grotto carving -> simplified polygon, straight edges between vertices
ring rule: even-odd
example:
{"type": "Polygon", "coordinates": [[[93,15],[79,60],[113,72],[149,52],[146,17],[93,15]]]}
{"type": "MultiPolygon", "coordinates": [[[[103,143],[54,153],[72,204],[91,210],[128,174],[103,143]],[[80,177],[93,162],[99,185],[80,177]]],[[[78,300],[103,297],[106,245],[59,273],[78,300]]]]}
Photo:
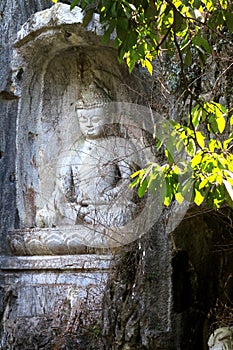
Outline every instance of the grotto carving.
{"type": "MultiPolygon", "coordinates": [[[[36,228],[16,230],[10,234],[10,243],[12,251],[18,254],[73,254],[90,252],[111,247],[116,247],[130,242],[137,238],[138,233],[134,228],[133,232],[121,231],[136,218],[143,208],[144,202],[139,200],[135,192],[129,188],[131,174],[136,171],[141,163],[139,152],[134,142],[124,135],[121,124],[115,122],[111,103],[107,103],[106,97],[101,91],[95,92],[86,89],[79,100],[75,104],[75,109],[77,128],[82,134],[66,148],[61,150],[56,163],[54,187],[50,198],[42,208],[38,208],[36,215],[36,228]],[[89,98],[94,94],[99,96],[94,100],[89,98]]],[[[41,173],[46,173],[46,169],[42,169],[41,173]]]]}
{"type": "MultiPolygon", "coordinates": [[[[150,219],[153,208],[139,200],[133,191],[129,189],[129,175],[147,163],[151,157],[140,154],[139,149],[145,146],[139,142],[142,138],[140,133],[132,138],[124,128],[121,117],[115,117],[116,109],[108,110],[108,106],[114,101],[135,101],[127,84],[129,80],[128,74],[124,67],[118,65],[116,53],[111,47],[102,50],[102,45],[99,37],[100,33],[95,23],[86,29],[81,25],[83,14],[76,8],[77,13],[70,14],[69,6],[60,3],[49,10],[36,13],[33,18],[24,24],[17,36],[14,53],[13,77],[14,89],[20,101],[17,118],[17,129],[16,190],[18,217],[18,228],[8,233],[8,239],[12,252],[17,255],[72,254],[90,252],[88,247],[104,249],[130,243],[147,230],[147,223],[142,227],[140,217],[148,217],[148,226],[151,227],[150,219]],[[21,80],[17,79],[19,67],[23,67],[24,74],[21,80]]],[[[141,111],[137,116],[141,124],[141,111]]],[[[125,114],[132,112],[130,106],[125,114]]]]}
{"type": "Polygon", "coordinates": [[[56,175],[56,184],[50,202],[42,209],[38,211],[36,221],[38,226],[43,227],[55,227],[58,225],[91,225],[100,229],[108,227],[115,227],[124,225],[135,216],[137,206],[134,196],[133,191],[129,189],[129,183],[130,174],[136,170],[138,160],[137,157],[137,151],[132,142],[117,135],[117,127],[107,123],[109,118],[111,123],[111,107],[103,109],[104,105],[103,101],[98,101],[89,105],[78,102],[76,104],[76,113],[80,129],[82,133],[82,137],[73,144],[69,149],[62,152],[58,163],[56,175]]]}

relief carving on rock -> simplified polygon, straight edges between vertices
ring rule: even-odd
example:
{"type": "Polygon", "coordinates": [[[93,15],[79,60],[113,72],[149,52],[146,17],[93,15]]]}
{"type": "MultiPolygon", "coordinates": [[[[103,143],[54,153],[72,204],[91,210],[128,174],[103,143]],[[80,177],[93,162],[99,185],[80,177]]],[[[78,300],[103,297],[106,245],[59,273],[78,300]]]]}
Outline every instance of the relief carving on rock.
{"type": "MultiPolygon", "coordinates": [[[[95,92],[86,89],[75,103],[75,125],[71,126],[79,131],[79,136],[71,138],[69,146],[61,149],[57,157],[55,170],[46,172],[47,162],[39,164],[40,174],[48,174],[43,179],[42,190],[40,191],[36,215],[36,227],[22,230],[15,230],[10,236],[10,243],[13,251],[22,254],[72,254],[83,253],[118,247],[131,242],[138,238],[143,231],[142,218],[149,217],[151,208],[145,206],[146,199],[140,200],[134,190],[129,187],[131,182],[130,175],[142,167],[146,160],[143,145],[130,138],[122,121],[122,114],[117,111],[117,104],[109,102],[109,98],[99,89],[95,92]],[[55,173],[53,181],[54,185],[50,197],[44,195],[46,188],[46,182],[51,183],[50,176],[55,173]],[[95,100],[89,98],[94,94],[98,96],[95,100]]],[[[69,128],[63,133],[69,141],[69,128]]],[[[138,129],[140,136],[142,131],[138,129]]]]}
{"type": "Polygon", "coordinates": [[[129,76],[127,68],[118,64],[115,50],[111,47],[103,49],[95,23],[84,31],[82,24],[82,13],[77,9],[78,14],[71,16],[68,5],[58,4],[48,10],[37,13],[22,28],[18,35],[14,56],[13,76],[14,88],[20,100],[17,121],[17,164],[16,168],[17,190],[18,228],[8,234],[8,241],[13,253],[19,255],[70,254],[84,253],[93,249],[113,248],[130,243],[149,230],[162,211],[157,201],[139,200],[135,192],[129,188],[131,174],[153,160],[151,152],[144,142],[144,131],[153,130],[153,122],[150,109],[139,105],[139,92],[142,87],[140,78],[129,76]],[[23,73],[21,81],[18,78],[18,66],[23,73]]]}
{"type": "Polygon", "coordinates": [[[111,116],[111,112],[103,101],[98,100],[89,104],[77,102],[76,107],[77,122],[83,135],[68,149],[62,152],[59,159],[56,174],[56,183],[50,202],[42,209],[38,211],[36,221],[38,227],[55,227],[59,225],[84,225],[89,224],[101,228],[121,226],[132,220],[137,209],[133,191],[129,189],[130,179],[130,175],[137,170],[138,159],[137,150],[133,143],[128,140],[121,137],[117,136],[117,127],[112,124],[108,124],[108,120],[111,116]]]}

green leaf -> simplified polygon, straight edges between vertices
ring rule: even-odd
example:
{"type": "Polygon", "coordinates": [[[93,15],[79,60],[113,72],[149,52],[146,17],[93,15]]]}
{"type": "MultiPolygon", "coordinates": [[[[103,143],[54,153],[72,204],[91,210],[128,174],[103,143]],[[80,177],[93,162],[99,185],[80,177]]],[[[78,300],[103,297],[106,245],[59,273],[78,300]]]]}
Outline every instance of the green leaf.
{"type": "Polygon", "coordinates": [[[188,145],[186,146],[186,150],[189,156],[190,155],[192,157],[194,156],[196,151],[196,147],[195,143],[193,139],[189,138],[188,141],[188,145]]]}
{"type": "Polygon", "coordinates": [[[141,44],[140,43],[137,47],[138,54],[143,58],[144,58],[146,54],[147,46],[146,47],[145,43],[141,44]]]}
{"type": "Polygon", "coordinates": [[[192,63],[192,54],[190,48],[187,48],[185,57],[184,62],[186,66],[190,66],[192,63]]]}
{"type": "Polygon", "coordinates": [[[210,132],[217,133],[219,130],[216,120],[216,116],[214,115],[210,115],[208,119],[207,127],[210,132]]]}
{"type": "Polygon", "coordinates": [[[147,190],[148,186],[148,182],[147,179],[144,179],[144,180],[140,185],[138,189],[138,194],[139,198],[142,198],[147,190]]]}
{"type": "Polygon", "coordinates": [[[129,32],[127,39],[129,49],[130,48],[134,46],[137,42],[138,34],[136,31],[130,31],[130,34],[129,32]]]}
{"type": "Polygon", "coordinates": [[[145,13],[145,17],[150,20],[154,18],[157,14],[156,8],[154,6],[150,6],[146,8],[145,13]]]}
{"type": "Polygon", "coordinates": [[[212,48],[206,39],[201,36],[199,35],[201,34],[198,34],[192,38],[193,45],[201,50],[201,52],[204,52],[200,49],[204,49],[204,51],[210,54],[211,54],[212,50],[212,48]]]}
{"type": "Polygon", "coordinates": [[[174,14],[174,22],[173,29],[175,33],[180,31],[180,29],[181,31],[184,23],[184,19],[182,15],[177,11],[175,11],[174,14]]]}
{"type": "Polygon", "coordinates": [[[193,193],[194,179],[191,177],[190,177],[181,184],[180,185],[181,189],[181,193],[185,200],[191,202],[193,199],[193,193]]]}
{"type": "Polygon", "coordinates": [[[126,17],[122,17],[117,19],[116,26],[117,35],[123,42],[126,37],[128,33],[128,24],[129,22],[127,18],[126,17]]]}
{"type": "Polygon", "coordinates": [[[164,204],[167,194],[167,186],[164,176],[161,180],[160,188],[160,192],[161,202],[162,203],[164,204]]]}
{"type": "Polygon", "coordinates": [[[140,182],[140,180],[138,176],[131,184],[130,182],[129,188],[133,188],[132,189],[137,186],[140,182]]]}
{"type": "Polygon", "coordinates": [[[195,104],[197,105],[193,107],[191,112],[192,124],[194,126],[195,130],[198,126],[202,117],[202,113],[203,111],[199,104],[195,104]]]}
{"type": "Polygon", "coordinates": [[[202,52],[204,51],[200,48],[198,48],[198,56],[201,68],[203,69],[205,65],[207,57],[206,56],[205,52],[202,52]]]}
{"type": "Polygon", "coordinates": [[[79,2],[79,0],[73,0],[70,6],[70,10],[73,10],[75,6],[78,6],[79,2]]]}
{"type": "Polygon", "coordinates": [[[202,36],[201,41],[201,45],[207,53],[211,54],[212,52],[212,48],[208,41],[204,38],[202,36]]]}
{"type": "Polygon", "coordinates": [[[222,203],[225,201],[225,196],[226,198],[225,192],[223,186],[214,186],[212,190],[209,193],[209,194],[208,198],[214,208],[219,209],[222,203]]]}
{"type": "Polygon", "coordinates": [[[88,11],[86,13],[83,19],[83,23],[82,23],[84,27],[87,27],[90,22],[92,19],[93,15],[95,11],[95,9],[93,8],[88,11]]]}
{"type": "Polygon", "coordinates": [[[229,31],[233,33],[233,12],[226,11],[225,14],[227,27],[229,30],[229,31]]]}
{"type": "Polygon", "coordinates": [[[184,143],[182,139],[180,139],[176,141],[176,149],[178,153],[181,153],[184,149],[184,143]]]}
{"type": "Polygon", "coordinates": [[[116,4],[116,2],[114,2],[111,7],[111,11],[110,11],[112,16],[115,17],[117,17],[116,4]]]}
{"type": "Polygon", "coordinates": [[[201,5],[201,0],[194,0],[194,2],[193,6],[197,8],[199,8],[201,5]]]}

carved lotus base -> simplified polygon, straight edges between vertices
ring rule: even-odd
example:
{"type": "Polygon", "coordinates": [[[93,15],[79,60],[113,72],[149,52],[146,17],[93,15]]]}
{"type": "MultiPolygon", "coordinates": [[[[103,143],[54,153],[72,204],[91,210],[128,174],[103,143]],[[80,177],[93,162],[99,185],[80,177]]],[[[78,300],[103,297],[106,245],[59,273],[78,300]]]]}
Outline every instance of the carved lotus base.
{"type": "Polygon", "coordinates": [[[74,226],[63,226],[52,228],[17,229],[8,233],[8,240],[11,250],[14,255],[64,255],[92,253],[98,252],[102,253],[107,252],[112,248],[116,248],[134,241],[134,237],[130,234],[125,233],[120,230],[106,229],[97,229],[93,227],[85,227],[81,225],[76,225],[74,226]]]}

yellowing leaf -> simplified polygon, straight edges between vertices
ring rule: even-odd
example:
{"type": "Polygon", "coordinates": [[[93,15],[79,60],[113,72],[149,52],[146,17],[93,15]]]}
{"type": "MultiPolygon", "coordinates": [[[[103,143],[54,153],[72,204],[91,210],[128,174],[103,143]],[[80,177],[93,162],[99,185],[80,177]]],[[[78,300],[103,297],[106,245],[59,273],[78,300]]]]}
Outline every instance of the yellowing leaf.
{"type": "Polygon", "coordinates": [[[189,139],[188,141],[188,145],[186,146],[186,150],[189,156],[190,155],[192,157],[194,156],[196,151],[196,147],[195,143],[193,139],[189,139]]]}
{"type": "Polygon", "coordinates": [[[204,197],[201,193],[202,192],[198,191],[195,187],[195,195],[194,200],[195,204],[197,204],[199,206],[202,204],[205,198],[204,197]]]}
{"type": "Polygon", "coordinates": [[[231,116],[230,119],[230,124],[232,127],[233,123],[233,116],[231,116]]]}
{"type": "Polygon", "coordinates": [[[198,145],[202,148],[206,147],[205,146],[205,137],[201,132],[197,131],[196,133],[196,137],[198,145]]]}
{"type": "Polygon", "coordinates": [[[201,163],[203,157],[203,153],[201,152],[198,153],[192,158],[191,163],[193,169],[196,165],[197,165],[201,163]]]}
{"type": "Polygon", "coordinates": [[[215,139],[211,139],[208,143],[208,145],[210,152],[214,152],[216,145],[216,140],[215,139]]]}
{"type": "Polygon", "coordinates": [[[218,185],[222,185],[223,180],[222,175],[222,173],[218,173],[217,177],[216,175],[216,180],[215,180],[218,185]]]}
{"type": "Polygon", "coordinates": [[[179,193],[175,193],[175,197],[176,201],[180,204],[182,204],[183,200],[184,202],[184,198],[181,193],[182,192],[177,192],[179,193]]]}
{"type": "Polygon", "coordinates": [[[223,116],[221,117],[216,118],[216,122],[218,127],[219,132],[221,133],[225,130],[226,122],[224,117],[223,116]]]}
{"type": "Polygon", "coordinates": [[[202,181],[201,182],[199,186],[199,189],[201,189],[205,188],[208,183],[210,182],[209,179],[210,178],[206,178],[202,181]]]}
{"type": "Polygon", "coordinates": [[[224,141],[223,144],[223,148],[226,149],[227,149],[229,145],[233,140],[233,139],[231,136],[230,138],[224,141]]]}
{"type": "Polygon", "coordinates": [[[153,67],[150,61],[146,59],[145,61],[145,65],[147,69],[150,74],[151,75],[152,75],[153,69],[153,67]]]}

